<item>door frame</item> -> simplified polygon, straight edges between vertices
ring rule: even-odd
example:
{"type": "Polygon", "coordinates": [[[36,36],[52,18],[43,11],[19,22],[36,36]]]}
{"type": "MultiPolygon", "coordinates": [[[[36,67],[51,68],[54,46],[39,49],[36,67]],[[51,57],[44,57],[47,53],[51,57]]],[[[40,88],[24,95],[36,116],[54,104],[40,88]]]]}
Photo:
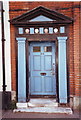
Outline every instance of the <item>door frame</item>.
{"type": "MultiPolygon", "coordinates": [[[[41,41],[39,40],[33,41],[35,40],[31,39],[33,40],[27,39],[25,36],[26,40],[25,42],[26,42],[25,46],[26,52],[25,51],[26,57],[26,74],[27,72],[26,77],[26,102],[28,102],[29,101],[31,96],[30,97],[29,90],[29,74],[30,76],[29,69],[29,46],[30,42],[39,42],[41,41]]],[[[48,42],[55,42],[56,50],[55,57],[56,55],[56,99],[59,104],[59,87],[58,72],[58,42],[57,38],[53,40],[44,40],[46,39],[42,40],[41,39],[42,43],[43,41],[48,42]]],[[[16,41],[15,44],[16,42],[15,46],[16,50],[15,48],[16,56],[16,98],[18,102],[18,65],[17,67],[18,63],[18,47],[17,49],[18,45],[16,38],[15,40],[16,41]]],[[[67,57],[66,55],[67,59],[66,57],[67,61],[67,69],[66,67],[67,71],[67,82],[68,80],[67,84],[67,88],[68,88],[67,93],[68,97],[67,95],[68,104],[69,102],[69,93],[70,95],[69,86],[69,73],[68,62],[69,62],[68,58],[69,60],[68,55],[68,48],[69,50],[68,45],[68,41],[67,39],[66,46],[66,51],[67,57]]]]}

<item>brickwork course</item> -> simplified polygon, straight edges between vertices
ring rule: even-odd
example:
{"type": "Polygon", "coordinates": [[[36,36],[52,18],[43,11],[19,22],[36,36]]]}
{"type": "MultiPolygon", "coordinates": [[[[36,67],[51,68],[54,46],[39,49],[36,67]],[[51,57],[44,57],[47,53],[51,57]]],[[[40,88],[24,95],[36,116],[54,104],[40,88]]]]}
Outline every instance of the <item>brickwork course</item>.
{"type": "MultiPolygon", "coordinates": [[[[80,59],[80,48],[81,50],[80,43],[80,24],[81,26],[80,19],[80,2],[39,2],[41,1],[37,2],[17,2],[12,1],[12,3],[10,0],[9,5],[9,11],[10,19],[14,18],[35,8],[41,5],[42,6],[43,6],[52,10],[54,10],[65,15],[74,19],[74,20],[73,24],[70,24],[68,32],[69,39],[68,42],[68,55],[69,61],[68,59],[69,77],[70,95],[72,95],[79,96],[81,92],[80,86],[81,82],[80,83],[81,77],[80,79],[81,75],[80,77],[81,70],[80,65],[81,64],[80,59]]],[[[10,25],[10,29],[11,33],[10,32],[11,38],[11,66],[12,82],[12,90],[15,91],[16,91],[16,53],[15,36],[15,27],[12,25],[10,25]]]]}

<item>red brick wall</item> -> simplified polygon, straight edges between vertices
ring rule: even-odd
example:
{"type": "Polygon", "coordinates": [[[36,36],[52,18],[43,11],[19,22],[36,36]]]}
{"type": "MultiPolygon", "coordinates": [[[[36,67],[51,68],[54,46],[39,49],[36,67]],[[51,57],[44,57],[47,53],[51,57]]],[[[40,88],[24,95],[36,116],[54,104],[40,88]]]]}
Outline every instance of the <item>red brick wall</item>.
{"type": "Polygon", "coordinates": [[[11,80],[12,86],[12,90],[16,90],[16,51],[15,38],[15,30],[14,26],[10,25],[10,30],[11,28],[10,32],[11,42],[11,79],[12,81],[11,80]]]}
{"type": "MultiPolygon", "coordinates": [[[[79,87],[80,83],[79,85],[80,79],[79,69],[80,65],[80,55],[79,57],[80,53],[79,49],[80,35],[80,28],[79,30],[80,26],[80,9],[76,8],[74,8],[74,16],[73,14],[74,18],[75,22],[74,21],[73,28],[74,36],[73,34],[74,40],[73,38],[74,42],[74,74],[75,88],[75,95],[78,96],[79,94],[79,87]]],[[[74,7],[76,5],[80,5],[80,2],[74,2],[74,7]]]]}
{"type": "MultiPolygon", "coordinates": [[[[79,44],[80,50],[79,48],[80,53],[79,57],[80,59],[80,63],[79,67],[80,65],[79,69],[79,73],[80,77],[78,78],[80,79],[79,82],[80,80],[79,84],[80,84],[79,88],[80,92],[81,93],[81,41],[80,39],[80,41],[79,44]]],[[[81,6],[80,8],[80,26],[81,26],[81,6]]],[[[78,27],[80,28],[80,37],[81,40],[81,32],[81,27],[78,27]]],[[[80,2],[80,7],[81,5],[81,0],[80,2]]],[[[80,97],[81,95],[80,94],[80,97]]]]}
{"type": "MultiPolygon", "coordinates": [[[[80,19],[79,21],[80,17],[80,10],[78,6],[81,3],[79,2],[18,2],[14,1],[16,2],[10,2],[10,19],[11,19],[20,15],[30,10],[31,10],[36,7],[41,6],[39,5],[46,7],[50,9],[55,10],[58,12],[68,16],[74,18],[74,22],[73,24],[69,26],[69,31],[68,31],[69,33],[68,48],[69,66],[69,70],[70,86],[70,94],[73,95],[79,95],[79,58],[80,60],[79,55],[80,55],[79,50],[79,25],[80,19]],[[22,11],[18,11],[18,9],[22,9],[22,11]],[[12,10],[17,10],[15,11],[12,10]]],[[[15,45],[15,39],[14,30],[14,26],[11,25],[11,53],[12,69],[11,67],[12,71],[12,90],[16,90],[16,62],[15,45]]]]}

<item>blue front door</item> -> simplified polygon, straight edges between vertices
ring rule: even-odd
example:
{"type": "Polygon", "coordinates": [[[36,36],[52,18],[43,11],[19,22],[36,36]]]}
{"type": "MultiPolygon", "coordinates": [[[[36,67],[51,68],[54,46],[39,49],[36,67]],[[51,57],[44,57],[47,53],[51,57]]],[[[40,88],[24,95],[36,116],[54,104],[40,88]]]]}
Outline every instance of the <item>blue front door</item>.
{"type": "Polygon", "coordinates": [[[56,95],[56,83],[55,68],[55,43],[51,42],[32,42],[30,45],[30,94],[33,95],[56,95]]]}

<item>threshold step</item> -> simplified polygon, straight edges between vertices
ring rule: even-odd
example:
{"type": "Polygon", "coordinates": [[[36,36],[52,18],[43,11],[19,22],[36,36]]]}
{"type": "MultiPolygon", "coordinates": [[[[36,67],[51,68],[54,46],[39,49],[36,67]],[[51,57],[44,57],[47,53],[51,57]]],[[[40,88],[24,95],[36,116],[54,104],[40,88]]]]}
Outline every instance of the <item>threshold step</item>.
{"type": "Polygon", "coordinates": [[[26,107],[28,108],[23,109],[25,108],[18,109],[14,109],[13,112],[28,112],[33,113],[31,112],[40,113],[58,113],[71,114],[73,113],[71,108],[67,107],[69,108],[65,107],[67,108],[63,107],[36,107],[30,108],[32,107],[26,107]]]}
{"type": "Polygon", "coordinates": [[[36,99],[30,99],[30,101],[28,103],[28,107],[54,107],[58,106],[58,102],[57,104],[56,99],[50,99],[52,98],[48,99],[38,98],[36,99]]]}

